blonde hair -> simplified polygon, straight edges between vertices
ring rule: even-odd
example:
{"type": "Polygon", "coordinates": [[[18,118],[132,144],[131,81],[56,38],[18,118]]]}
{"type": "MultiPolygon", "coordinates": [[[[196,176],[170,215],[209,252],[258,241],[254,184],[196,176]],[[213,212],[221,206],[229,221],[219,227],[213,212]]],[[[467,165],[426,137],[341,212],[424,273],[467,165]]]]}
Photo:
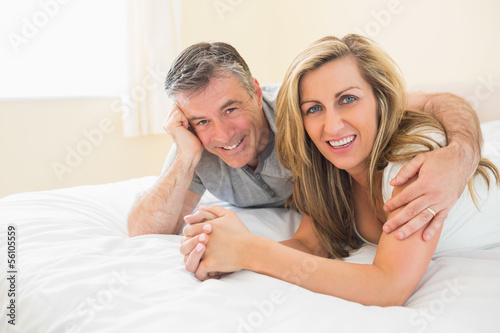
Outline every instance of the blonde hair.
{"type": "MultiPolygon", "coordinates": [[[[354,58],[365,81],[371,86],[377,103],[378,129],[372,151],[365,161],[368,168],[368,182],[374,211],[381,204],[380,187],[375,180],[389,162],[399,162],[410,159],[421,152],[432,150],[438,143],[426,135],[430,127],[446,136],[445,130],[435,118],[423,112],[404,110],[405,104],[406,88],[398,67],[388,55],[372,41],[359,35],[352,34],[340,39],[333,37],[325,37],[315,42],[297,56],[288,69],[277,98],[277,123],[276,148],[279,159],[283,166],[292,172],[294,181],[292,196],[289,201],[293,203],[299,211],[310,216],[316,233],[323,245],[333,257],[347,257],[349,252],[344,247],[359,248],[359,243],[354,231],[354,209],[350,175],[345,171],[337,168],[321,154],[304,129],[299,96],[300,80],[305,73],[312,71],[331,61],[346,57],[354,58]]],[[[498,171],[492,163],[482,159],[477,172],[489,183],[485,166],[493,171],[498,183],[498,171]]]]}

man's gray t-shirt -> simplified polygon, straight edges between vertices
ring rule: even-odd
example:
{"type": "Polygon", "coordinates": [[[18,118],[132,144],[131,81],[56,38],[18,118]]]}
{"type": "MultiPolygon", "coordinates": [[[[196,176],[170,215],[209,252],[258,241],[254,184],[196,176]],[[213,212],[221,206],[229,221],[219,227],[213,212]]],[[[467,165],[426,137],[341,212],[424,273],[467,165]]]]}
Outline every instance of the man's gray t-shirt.
{"type": "MultiPolygon", "coordinates": [[[[263,109],[271,130],[269,143],[265,149],[259,156],[259,162],[255,171],[247,165],[241,168],[232,168],[217,156],[204,150],[200,161],[196,168],[189,190],[201,195],[207,190],[219,199],[240,207],[282,207],[292,192],[291,174],[280,165],[275,148],[276,118],[275,112],[277,95],[280,84],[262,85],[263,97],[263,109]]],[[[177,151],[175,143],[167,157],[162,174],[173,164],[177,151]]]]}

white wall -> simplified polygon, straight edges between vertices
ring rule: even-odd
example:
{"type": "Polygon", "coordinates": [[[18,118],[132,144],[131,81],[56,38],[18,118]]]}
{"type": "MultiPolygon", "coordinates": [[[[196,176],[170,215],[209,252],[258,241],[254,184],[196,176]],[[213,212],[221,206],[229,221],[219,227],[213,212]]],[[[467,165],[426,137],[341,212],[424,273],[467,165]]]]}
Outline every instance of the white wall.
{"type": "MultiPolygon", "coordinates": [[[[185,0],[183,4],[182,43],[184,47],[199,41],[225,41],[233,44],[247,61],[253,73],[261,83],[281,82],[282,77],[293,58],[311,42],[326,35],[342,36],[351,32],[362,33],[378,41],[399,64],[411,88],[430,87],[434,90],[452,90],[468,98],[480,110],[483,120],[500,119],[500,110],[494,108],[500,105],[500,19],[500,1],[492,0],[461,1],[443,0],[386,0],[364,1],[316,0],[219,0],[193,1],[185,0]]],[[[0,197],[17,192],[109,182],[159,173],[171,140],[166,136],[154,136],[132,139],[122,138],[120,116],[110,111],[111,99],[69,99],[61,100],[0,101],[0,197]],[[75,158],[71,172],[61,174],[58,179],[53,162],[65,163],[70,150],[78,147],[84,152],[86,146],[90,152],[79,161],[75,158]],[[97,129],[102,119],[108,119],[112,128],[99,142],[97,133],[94,141],[100,143],[89,146],[83,141],[90,141],[85,134],[97,129]]]]}
{"type": "Polygon", "coordinates": [[[378,0],[364,1],[316,0],[300,1],[278,0],[212,0],[208,1],[185,1],[183,38],[185,46],[202,40],[227,41],[234,45],[247,60],[256,77],[265,83],[280,81],[286,69],[296,55],[310,43],[326,35],[341,37],[349,33],[361,33],[379,42],[400,65],[409,83],[471,81],[490,75],[500,82],[500,19],[500,1],[492,0],[463,1],[449,0],[378,0]]]}
{"type": "Polygon", "coordinates": [[[0,168],[0,197],[8,194],[29,191],[68,187],[77,185],[105,183],[149,175],[159,174],[171,143],[168,135],[133,138],[123,138],[121,115],[111,111],[116,99],[94,99],[40,100],[0,102],[0,150],[2,158],[0,168]]]}

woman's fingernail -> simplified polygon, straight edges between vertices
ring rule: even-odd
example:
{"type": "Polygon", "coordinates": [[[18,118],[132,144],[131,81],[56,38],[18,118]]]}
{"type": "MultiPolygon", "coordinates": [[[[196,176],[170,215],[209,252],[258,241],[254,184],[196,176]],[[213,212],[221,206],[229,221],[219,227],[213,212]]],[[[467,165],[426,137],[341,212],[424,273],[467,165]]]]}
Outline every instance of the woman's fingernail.
{"type": "Polygon", "coordinates": [[[391,232],[391,230],[389,226],[383,226],[383,228],[384,232],[389,233],[391,232]]]}
{"type": "Polygon", "coordinates": [[[195,249],[196,249],[197,252],[201,252],[203,249],[203,244],[199,243],[198,243],[195,249]]]}
{"type": "Polygon", "coordinates": [[[433,235],[433,233],[431,232],[429,232],[424,235],[424,240],[426,241],[431,239],[433,235]]]}
{"type": "Polygon", "coordinates": [[[404,239],[405,238],[405,234],[402,232],[398,232],[397,237],[400,239],[404,239]]]}
{"type": "Polygon", "coordinates": [[[212,230],[212,226],[210,224],[206,224],[203,226],[203,230],[206,231],[210,231],[212,230]]]}
{"type": "Polygon", "coordinates": [[[205,241],[206,239],[206,235],[202,233],[199,237],[200,242],[201,241],[205,241]]]}

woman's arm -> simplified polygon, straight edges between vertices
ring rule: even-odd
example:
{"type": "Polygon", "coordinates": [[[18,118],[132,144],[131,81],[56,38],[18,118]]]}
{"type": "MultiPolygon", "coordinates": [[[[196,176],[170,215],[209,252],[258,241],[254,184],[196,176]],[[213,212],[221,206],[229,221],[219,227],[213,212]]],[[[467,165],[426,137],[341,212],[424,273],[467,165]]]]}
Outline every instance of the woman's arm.
{"type": "Polygon", "coordinates": [[[323,257],[328,257],[328,252],[322,245],[320,241],[317,237],[313,228],[312,222],[309,216],[304,215],[299,226],[292,239],[281,241],[280,243],[289,247],[311,254],[323,257]]]}
{"type": "Polygon", "coordinates": [[[256,252],[251,256],[262,260],[251,260],[247,263],[248,269],[285,280],[315,292],[323,293],[367,305],[390,306],[404,304],[414,291],[425,272],[437,246],[441,229],[437,230],[438,235],[428,242],[422,239],[423,227],[416,232],[403,241],[398,240],[394,233],[381,235],[375,258],[372,264],[359,264],[349,263],[337,260],[329,260],[291,251],[274,243],[266,241],[261,241],[259,246],[252,248],[256,252]],[[263,257],[258,253],[269,253],[263,257]]]}
{"type": "Polygon", "coordinates": [[[389,306],[400,306],[404,304],[414,291],[426,270],[437,245],[438,236],[427,242],[422,241],[421,231],[417,231],[403,242],[395,238],[394,234],[382,234],[373,264],[357,264],[317,257],[302,252],[287,248],[267,240],[256,241],[251,248],[250,257],[246,259],[246,268],[254,271],[287,281],[315,292],[331,295],[366,305],[389,306]]]}
{"type": "MultiPolygon", "coordinates": [[[[265,238],[252,235],[234,212],[218,207],[210,207],[206,210],[219,217],[209,222],[212,226],[212,231],[206,244],[205,256],[194,275],[201,280],[207,279],[210,272],[231,272],[243,269],[247,269],[287,281],[315,292],[326,294],[369,305],[389,306],[394,305],[403,305],[418,284],[426,269],[437,245],[438,237],[426,242],[422,240],[422,230],[418,231],[402,242],[396,238],[394,233],[382,235],[373,264],[357,264],[323,258],[289,247],[265,238]]],[[[187,236],[197,235],[206,223],[188,226],[187,236]]]]}

